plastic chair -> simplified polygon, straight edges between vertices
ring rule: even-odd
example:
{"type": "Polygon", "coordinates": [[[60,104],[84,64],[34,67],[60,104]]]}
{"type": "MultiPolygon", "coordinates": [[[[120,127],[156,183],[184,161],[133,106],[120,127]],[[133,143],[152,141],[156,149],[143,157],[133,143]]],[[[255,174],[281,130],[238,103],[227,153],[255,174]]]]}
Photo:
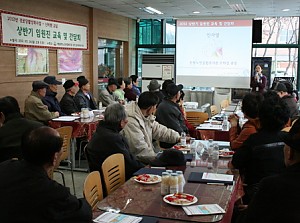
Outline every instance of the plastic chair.
{"type": "Polygon", "coordinates": [[[99,171],[94,171],[90,173],[89,173],[84,182],[83,194],[85,198],[92,208],[92,210],[95,210],[97,207],[97,203],[103,199],[103,193],[101,180],[99,171]]]}
{"type": "Polygon", "coordinates": [[[186,118],[190,124],[194,126],[198,126],[203,123],[204,123],[204,121],[208,120],[209,116],[208,113],[193,111],[187,111],[186,114],[186,118]]]}
{"type": "MultiPolygon", "coordinates": [[[[58,166],[59,166],[61,161],[63,161],[69,163],[71,168],[71,173],[72,181],[73,185],[74,195],[76,195],[75,187],[73,170],[73,166],[71,160],[67,159],[70,157],[70,153],[71,139],[73,128],[70,126],[65,126],[57,129],[56,129],[59,133],[61,138],[63,138],[62,153],[62,154],[58,163],[57,161],[55,168],[54,166],[54,172],[57,172],[61,174],[64,186],[65,186],[65,179],[64,174],[62,171],[58,170],[58,166]]],[[[52,174],[52,180],[53,178],[53,172],[52,174]]]]}
{"type": "Polygon", "coordinates": [[[217,107],[216,105],[212,105],[210,106],[211,112],[211,116],[213,116],[217,114],[218,114],[217,107]]]}
{"type": "Polygon", "coordinates": [[[106,189],[107,195],[109,195],[123,184],[125,183],[125,168],[124,155],[119,153],[112,155],[105,159],[105,160],[102,165],[102,172],[106,189]]]}
{"type": "Polygon", "coordinates": [[[221,110],[224,109],[229,106],[229,102],[226,98],[225,100],[222,100],[220,104],[221,110]]]}

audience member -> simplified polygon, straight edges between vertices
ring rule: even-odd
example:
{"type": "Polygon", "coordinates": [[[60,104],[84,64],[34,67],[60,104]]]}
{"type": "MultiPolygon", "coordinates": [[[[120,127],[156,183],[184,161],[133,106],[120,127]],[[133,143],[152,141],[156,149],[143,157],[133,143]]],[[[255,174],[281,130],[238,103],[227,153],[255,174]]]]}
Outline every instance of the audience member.
{"type": "Polygon", "coordinates": [[[59,112],[60,117],[61,116],[66,114],[62,112],[60,106],[58,99],[56,98],[57,92],[57,85],[61,85],[63,83],[59,81],[57,81],[55,76],[47,76],[44,78],[44,82],[48,84],[49,86],[46,90],[46,96],[43,98],[42,99],[43,103],[48,106],[48,110],[51,112],[59,112]]]}
{"type": "Polygon", "coordinates": [[[126,107],[128,114],[128,124],[123,128],[122,134],[127,138],[129,145],[130,150],[133,155],[139,160],[146,164],[151,163],[156,156],[156,154],[159,150],[158,146],[155,147],[153,144],[153,140],[156,140],[164,142],[176,144],[180,140],[180,136],[177,132],[162,125],[157,122],[154,115],[159,98],[155,94],[151,92],[143,92],[139,98],[138,103],[133,102],[126,107]]]}
{"type": "Polygon", "coordinates": [[[136,101],[136,99],[137,95],[135,93],[133,89],[133,85],[131,79],[132,78],[127,78],[124,80],[125,84],[125,90],[124,88],[125,95],[124,95],[127,100],[130,101],[136,101]]]}
{"type": "Polygon", "coordinates": [[[87,108],[90,110],[92,110],[97,109],[97,105],[93,96],[91,92],[90,91],[90,85],[88,80],[83,76],[79,76],[77,79],[77,80],[79,84],[79,90],[76,94],[74,98],[74,100],[79,110],[80,109],[81,111],[81,108],[87,108]]]}
{"type": "Polygon", "coordinates": [[[43,122],[44,123],[50,120],[59,116],[59,112],[58,111],[54,112],[50,112],[48,109],[47,105],[43,104],[42,99],[45,97],[46,93],[46,89],[48,88],[48,84],[42,81],[34,81],[32,84],[32,89],[31,93],[27,98],[25,101],[25,106],[24,110],[25,118],[27,118],[31,120],[43,122]]]}
{"type": "Polygon", "coordinates": [[[253,196],[257,190],[258,183],[265,177],[281,173],[284,168],[283,149],[283,144],[279,136],[283,128],[289,119],[289,110],[286,104],[276,95],[273,97],[269,97],[265,99],[259,109],[259,117],[261,128],[255,133],[250,136],[236,152],[233,156],[232,163],[233,167],[240,169],[240,172],[245,174],[244,183],[246,184],[244,201],[247,203],[253,196]]]}
{"type": "Polygon", "coordinates": [[[239,118],[236,114],[230,115],[229,119],[231,126],[229,130],[230,145],[231,149],[235,150],[241,147],[244,141],[248,139],[248,137],[254,133],[258,130],[260,126],[258,116],[259,108],[261,105],[263,98],[261,94],[253,93],[245,95],[242,101],[242,111],[244,115],[244,116],[247,120],[247,122],[243,124],[242,128],[240,128],[239,123],[239,118]]]}
{"type": "Polygon", "coordinates": [[[118,103],[108,105],[104,113],[104,120],[101,120],[98,125],[96,131],[87,146],[87,151],[86,149],[89,165],[90,171],[101,171],[101,166],[105,159],[114,154],[119,153],[124,154],[125,164],[125,171],[126,179],[132,178],[133,173],[144,166],[141,162],[137,161],[133,155],[130,152],[127,140],[119,132],[124,128],[128,121],[124,106],[118,103]]]}
{"type": "Polygon", "coordinates": [[[116,95],[118,99],[124,101],[125,99],[124,95],[125,93],[124,91],[125,87],[125,83],[123,78],[121,77],[117,79],[118,84],[117,88],[114,92],[113,94],[116,95]]]}
{"type": "Polygon", "coordinates": [[[138,86],[139,79],[137,75],[131,75],[130,77],[132,81],[132,86],[134,94],[138,96],[141,94],[140,90],[138,86]]]}
{"type": "Polygon", "coordinates": [[[49,174],[59,159],[62,153],[61,149],[63,141],[56,130],[48,127],[41,127],[24,134],[22,141],[22,151],[24,160],[9,160],[1,163],[0,166],[0,196],[1,222],[32,222],[47,223],[76,222],[80,223],[92,221],[92,211],[90,206],[85,199],[78,199],[74,196],[70,194],[69,189],[59,184],[55,181],[49,178],[49,174]]]}
{"type": "Polygon", "coordinates": [[[0,99],[0,114],[3,119],[3,125],[0,129],[0,162],[10,159],[15,158],[22,159],[21,148],[21,139],[23,134],[28,130],[42,126],[42,123],[26,119],[21,115],[19,105],[16,99],[10,96],[7,96],[0,99]]]}
{"type": "Polygon", "coordinates": [[[62,112],[68,115],[70,115],[73,113],[80,112],[80,110],[77,106],[74,100],[74,97],[78,91],[78,84],[76,83],[72,80],[68,80],[64,83],[63,87],[65,88],[65,93],[62,98],[60,102],[60,104],[62,112]]]}
{"type": "Polygon", "coordinates": [[[118,83],[116,79],[114,78],[109,78],[108,83],[106,88],[101,90],[99,96],[99,101],[101,101],[103,105],[104,106],[106,107],[111,104],[120,102],[120,100],[117,96],[113,94],[117,88],[118,87],[118,83]]]}
{"type": "Polygon", "coordinates": [[[165,80],[162,85],[162,90],[161,91],[164,96],[163,99],[168,96],[166,92],[166,89],[169,84],[174,83],[174,81],[170,79],[166,80],[165,80]]]}
{"type": "MultiPolygon", "coordinates": [[[[172,83],[168,85],[166,89],[167,97],[163,99],[161,103],[159,105],[156,112],[156,121],[163,125],[176,131],[180,134],[183,132],[188,133],[188,130],[184,122],[184,119],[179,107],[177,103],[180,97],[180,92],[184,86],[180,85],[176,85],[172,83]]],[[[164,142],[160,142],[160,146],[163,148],[169,148],[173,146],[175,144],[169,144],[164,142]]]]}
{"type": "Polygon", "coordinates": [[[158,105],[161,102],[164,97],[164,95],[160,89],[161,85],[159,84],[157,80],[153,79],[153,81],[152,79],[147,87],[148,88],[150,92],[153,92],[157,97],[158,95],[159,100],[158,105]]]}
{"type": "Polygon", "coordinates": [[[290,115],[288,116],[292,119],[294,119],[298,117],[299,113],[298,107],[295,99],[292,95],[288,93],[288,89],[287,89],[286,85],[290,85],[290,84],[286,82],[286,84],[284,83],[278,83],[276,87],[275,86],[275,90],[281,99],[286,103],[290,110],[290,115]]]}
{"type": "Polygon", "coordinates": [[[300,120],[297,120],[292,127],[289,133],[283,132],[281,134],[281,139],[285,142],[284,151],[284,159],[287,167],[283,173],[263,179],[260,183],[258,191],[249,205],[245,212],[245,215],[241,215],[238,223],[266,223],[283,222],[296,223],[300,222],[299,207],[300,193],[299,189],[300,179],[300,120]]]}

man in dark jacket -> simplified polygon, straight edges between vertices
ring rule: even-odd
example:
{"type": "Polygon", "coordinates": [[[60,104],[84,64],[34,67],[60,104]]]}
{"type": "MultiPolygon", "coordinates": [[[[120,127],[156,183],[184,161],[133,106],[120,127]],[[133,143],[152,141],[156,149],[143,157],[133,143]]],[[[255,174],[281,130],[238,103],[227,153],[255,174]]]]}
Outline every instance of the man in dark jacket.
{"type": "Polygon", "coordinates": [[[47,88],[46,95],[42,100],[44,104],[48,106],[48,110],[51,112],[59,112],[59,114],[60,116],[65,115],[61,110],[61,108],[58,99],[56,98],[57,92],[57,85],[61,85],[63,83],[59,81],[57,81],[55,76],[46,76],[43,81],[49,85],[49,88],[47,88]]]}
{"type": "Polygon", "coordinates": [[[238,222],[241,223],[275,223],[283,222],[296,223],[300,222],[300,217],[299,213],[300,209],[299,205],[300,195],[299,185],[300,183],[300,119],[294,124],[289,133],[283,132],[281,134],[281,139],[285,142],[284,153],[284,158],[287,168],[281,174],[263,179],[260,183],[258,192],[254,197],[244,214],[240,218],[238,222]]]}
{"type": "Polygon", "coordinates": [[[59,184],[55,181],[50,179],[48,175],[60,158],[62,152],[61,148],[63,143],[62,139],[57,131],[49,127],[40,127],[25,134],[22,139],[22,149],[24,160],[8,160],[0,164],[0,198],[1,222],[16,222],[63,223],[87,223],[92,221],[92,211],[90,206],[85,199],[78,199],[74,196],[70,194],[69,189],[59,184]]]}
{"type": "Polygon", "coordinates": [[[137,161],[135,158],[130,152],[127,140],[119,133],[124,127],[127,123],[127,116],[124,108],[121,104],[115,103],[117,104],[112,104],[107,107],[104,114],[104,120],[99,122],[97,129],[87,147],[88,160],[90,169],[90,171],[100,171],[102,164],[106,158],[113,154],[120,153],[124,155],[125,165],[125,173],[126,179],[129,179],[136,171],[144,166],[141,162],[137,161]]]}
{"type": "Polygon", "coordinates": [[[20,113],[20,109],[18,103],[16,99],[10,96],[7,96],[0,99],[0,115],[4,121],[3,125],[0,129],[0,162],[10,159],[15,158],[22,159],[21,148],[21,140],[23,133],[29,130],[42,126],[42,123],[24,118],[20,113]]]}
{"type": "Polygon", "coordinates": [[[78,90],[78,84],[76,83],[72,80],[68,80],[64,83],[63,87],[64,87],[66,92],[65,93],[62,98],[60,102],[60,105],[63,113],[70,115],[73,113],[80,112],[80,111],[76,104],[74,100],[74,97],[78,90]]]}
{"type": "Polygon", "coordinates": [[[75,96],[74,99],[78,109],[85,108],[89,108],[87,109],[92,110],[97,109],[97,105],[95,101],[93,96],[90,91],[90,85],[88,80],[83,76],[79,76],[77,79],[77,80],[79,83],[79,90],[75,96]]]}

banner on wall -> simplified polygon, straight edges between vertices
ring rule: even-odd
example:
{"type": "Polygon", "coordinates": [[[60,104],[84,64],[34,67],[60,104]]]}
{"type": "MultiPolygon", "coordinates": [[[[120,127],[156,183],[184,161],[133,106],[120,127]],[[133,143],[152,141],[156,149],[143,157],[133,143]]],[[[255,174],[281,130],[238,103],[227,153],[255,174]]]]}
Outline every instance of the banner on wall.
{"type": "Polygon", "coordinates": [[[88,50],[88,31],[87,26],[79,24],[70,23],[32,16],[15,13],[4,11],[0,11],[1,15],[1,46],[15,46],[30,47],[63,49],[67,49],[88,50]]]}

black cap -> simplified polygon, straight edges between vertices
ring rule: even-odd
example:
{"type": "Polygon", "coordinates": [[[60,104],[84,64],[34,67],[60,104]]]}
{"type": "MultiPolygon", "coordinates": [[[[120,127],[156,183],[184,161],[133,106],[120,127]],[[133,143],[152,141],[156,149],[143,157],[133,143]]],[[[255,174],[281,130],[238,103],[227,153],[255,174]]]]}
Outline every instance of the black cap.
{"type": "Polygon", "coordinates": [[[49,85],[46,83],[42,81],[33,81],[32,86],[33,91],[37,91],[39,89],[48,88],[49,85]]]}
{"type": "Polygon", "coordinates": [[[299,151],[300,153],[300,119],[298,119],[292,126],[292,127],[289,132],[280,132],[280,137],[282,141],[293,149],[299,151]]]}
{"type": "Polygon", "coordinates": [[[77,80],[79,84],[79,88],[80,88],[85,85],[89,83],[89,81],[84,77],[86,76],[79,76],[77,79],[77,80]]]}
{"type": "Polygon", "coordinates": [[[66,90],[70,89],[71,88],[75,85],[77,84],[72,80],[67,80],[63,85],[63,86],[65,89],[66,90]]]}
{"type": "Polygon", "coordinates": [[[118,88],[119,85],[117,79],[113,78],[109,78],[108,82],[108,86],[112,85],[116,85],[118,88]]]}
{"type": "Polygon", "coordinates": [[[287,89],[285,84],[283,83],[278,83],[276,87],[275,86],[275,91],[280,92],[287,92],[287,89]]]}
{"type": "Polygon", "coordinates": [[[167,149],[162,152],[162,153],[158,158],[156,157],[154,161],[151,162],[151,166],[185,166],[186,164],[185,156],[184,155],[181,151],[174,149],[167,149]]]}
{"type": "Polygon", "coordinates": [[[44,82],[48,84],[55,85],[60,85],[63,83],[59,81],[57,81],[55,76],[47,76],[44,78],[44,82]]]}
{"type": "Polygon", "coordinates": [[[176,95],[177,93],[183,89],[183,85],[181,84],[177,85],[173,83],[170,83],[166,88],[166,92],[168,96],[172,97],[176,95]]]}

